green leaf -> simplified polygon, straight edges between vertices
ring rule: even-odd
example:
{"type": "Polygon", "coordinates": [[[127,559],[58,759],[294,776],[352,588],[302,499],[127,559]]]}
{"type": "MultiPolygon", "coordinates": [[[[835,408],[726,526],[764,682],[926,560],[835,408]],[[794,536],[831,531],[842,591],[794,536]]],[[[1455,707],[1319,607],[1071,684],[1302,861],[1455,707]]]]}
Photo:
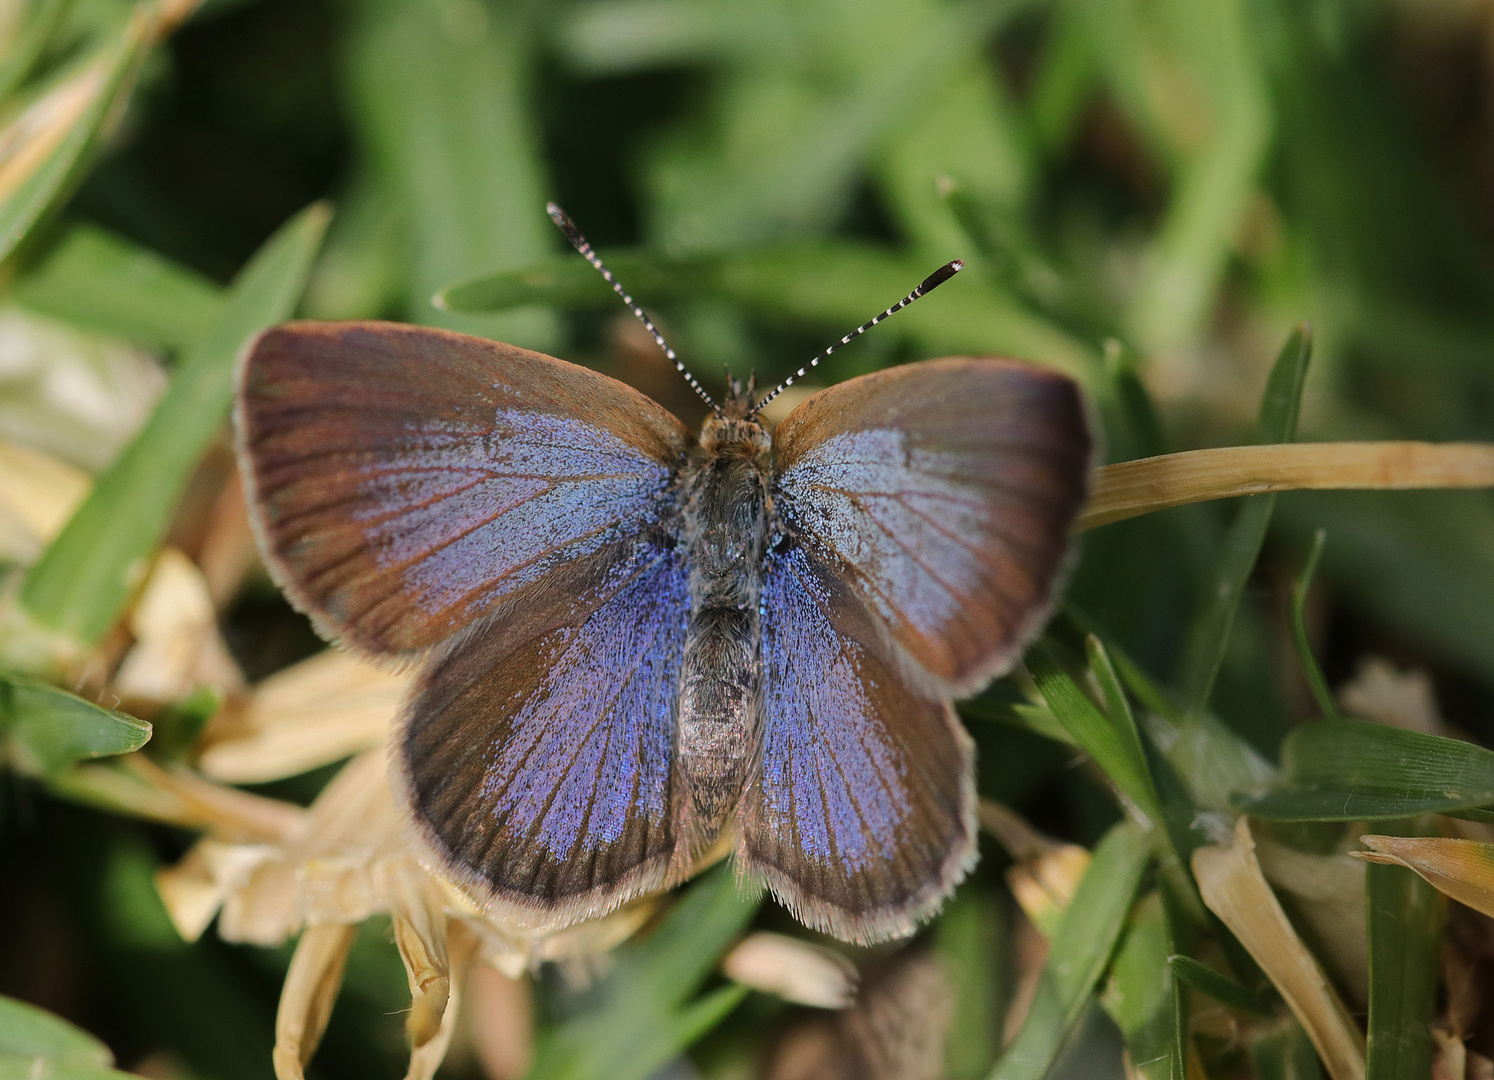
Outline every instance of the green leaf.
{"type": "MultiPolygon", "coordinates": [[[[1244,590],[1258,558],[1275,505],[1275,494],[1245,498],[1225,538],[1220,568],[1213,588],[1194,627],[1188,649],[1183,678],[1189,719],[1195,721],[1207,710],[1244,590]]],[[[1295,435],[1311,348],[1311,332],[1304,324],[1295,330],[1281,350],[1270,374],[1260,410],[1257,433],[1260,443],[1289,442],[1295,435]]]]}
{"type": "Polygon", "coordinates": [[[1443,930],[1447,912],[1446,901],[1436,888],[1408,868],[1371,863],[1367,868],[1369,967],[1369,1006],[1366,1080],[1390,1080],[1431,1075],[1434,1050],[1431,1027],[1437,1002],[1443,930]]]}
{"type": "MultiPolygon", "coordinates": [[[[629,291],[646,303],[710,299],[730,301],[758,314],[850,328],[861,323],[880,306],[897,300],[932,270],[926,263],[870,245],[838,242],[812,245],[785,245],[682,258],[638,250],[603,254],[603,259],[629,291]]],[[[972,274],[959,274],[940,288],[937,294],[899,313],[881,328],[953,352],[1014,355],[1049,364],[1081,377],[1095,366],[1096,356],[1085,346],[1051,324],[1025,311],[972,274]]],[[[456,311],[494,311],[528,305],[616,307],[618,300],[598,274],[580,257],[568,256],[517,270],[484,275],[447,285],[436,297],[436,303],[456,311]]]]}
{"type": "Polygon", "coordinates": [[[142,5],[129,20],[119,40],[103,48],[98,55],[66,77],[96,80],[87,101],[67,132],[0,205],[0,261],[8,257],[29,232],[52,208],[66,198],[80,181],[105,130],[120,115],[150,41],[154,14],[142,5]]]}
{"type": "Polygon", "coordinates": [[[0,996],[0,1056],[43,1058],[55,1062],[75,1062],[104,1067],[113,1065],[113,1055],[102,1041],[46,1011],[24,1002],[0,996]]]}
{"type": "Polygon", "coordinates": [[[234,361],[253,334],[289,316],[295,307],[331,212],[317,203],[286,223],[257,253],[229,289],[222,309],[207,333],[185,354],[168,390],[143,429],[98,480],[88,498],[28,574],[21,589],[20,603],[37,624],[77,646],[87,647],[103,638],[145,571],[148,557],[164,532],[187,481],[206,446],[221,427],[234,393],[234,361]]]}
{"type": "Polygon", "coordinates": [[[50,776],[84,760],[127,753],[141,748],[151,738],[151,724],[109,709],[52,686],[22,678],[0,675],[0,733],[4,739],[4,758],[17,770],[34,775],[50,776]]]}
{"type": "Polygon", "coordinates": [[[1282,821],[1377,821],[1494,806],[1494,751],[1469,743],[1364,721],[1322,720],[1294,730],[1283,744],[1283,771],[1278,786],[1261,794],[1238,794],[1234,805],[1251,816],[1282,821]]]}
{"type": "Polygon", "coordinates": [[[25,307],[86,329],[125,338],[161,350],[178,351],[201,338],[219,312],[222,304],[221,290],[200,275],[120,236],[89,224],[75,225],[43,262],[16,282],[10,295],[25,307]]]}
{"type": "Polygon", "coordinates": [[[1184,955],[1173,955],[1168,958],[1168,963],[1174,975],[1187,986],[1231,1008],[1257,1015],[1271,1015],[1270,1010],[1256,993],[1243,985],[1195,959],[1184,955]]]}
{"type": "Polygon", "coordinates": [[[37,1007],[11,998],[0,997],[0,1080],[127,1080],[128,1074],[113,1070],[113,1055],[105,1044],[88,1033],[37,1007]]]}
{"type": "Polygon", "coordinates": [[[744,997],[744,987],[725,987],[692,1001],[723,953],[755,914],[760,894],[739,895],[732,869],[724,864],[705,873],[683,895],[663,923],[646,940],[618,949],[615,967],[595,993],[596,1006],[540,1037],[529,1080],[645,1080],[713,1027],[744,997]]]}
{"type": "Polygon", "coordinates": [[[990,1080],[1040,1080],[1048,1070],[1108,966],[1148,861],[1149,844],[1145,832],[1127,821],[1112,828],[1097,845],[1088,868],[1053,935],[1038,986],[1023,1026],[990,1073],[990,1080]]]}

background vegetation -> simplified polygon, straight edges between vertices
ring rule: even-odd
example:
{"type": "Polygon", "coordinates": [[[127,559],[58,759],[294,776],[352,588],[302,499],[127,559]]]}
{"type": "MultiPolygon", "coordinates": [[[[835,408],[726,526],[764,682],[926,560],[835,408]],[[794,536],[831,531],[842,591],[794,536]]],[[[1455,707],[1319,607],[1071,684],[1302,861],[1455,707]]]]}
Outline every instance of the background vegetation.
{"type": "MultiPolygon", "coordinates": [[[[631,381],[693,421],[697,405],[544,217],[547,197],[566,207],[710,387],[723,367],[774,382],[952,257],[970,269],[834,359],[825,380],[951,352],[1009,354],[1060,367],[1085,380],[1104,431],[1106,461],[1259,440],[1494,440],[1494,13],[1486,0],[564,0],[248,0],[130,5],[117,0],[12,0],[0,9],[0,436],[73,468],[50,474],[0,459],[0,552],[9,568],[0,678],[0,990],[92,1031],[105,1046],[24,1010],[0,1011],[0,1077],[22,1074],[41,1046],[59,1074],[94,1076],[111,1062],[155,1076],[248,1080],[270,1076],[275,1010],[291,949],[181,939],[152,881],[196,836],[78,769],[80,760],[139,749],[151,764],[194,763],[225,702],[321,646],[258,570],[214,571],[208,538],[233,488],[224,437],[231,360],[248,333],[284,317],[394,318],[461,329],[561,355],[631,381]],[[228,657],[135,702],[120,693],[120,658],[141,639],[139,585],[163,537],[208,576],[228,657]],[[45,504],[71,476],[93,491],[66,528],[28,518],[20,477],[48,476],[45,504]]],[[[863,1013],[815,1013],[722,979],[716,960],[751,925],[807,938],[779,909],[738,898],[727,875],[707,875],[668,920],[586,967],[550,965],[471,1023],[508,1031],[524,1054],[530,988],[540,1075],[898,1075],[877,1040],[924,1031],[949,1076],[1121,1076],[1183,1076],[1316,1076],[1302,1017],[1336,1080],[1356,1074],[1332,1041],[1367,1029],[1370,1077],[1461,1076],[1494,1050],[1490,924],[1404,870],[1345,859],[1361,833],[1482,836],[1494,795],[1494,756],[1468,743],[1494,743],[1494,504],[1486,491],[1301,493],[1169,510],[1086,534],[1063,613],[1023,671],[965,707],[988,805],[981,867],[909,952],[843,950],[864,968],[863,1013]],[[1222,912],[1205,850],[1225,857],[1238,809],[1251,808],[1266,877],[1346,1004],[1348,1024],[1292,1001],[1291,947],[1260,944],[1222,912]],[[1342,711],[1382,723],[1317,723],[1342,711]]],[[[313,1074],[329,1079],[400,1076],[408,992],[386,918],[365,924],[313,1074]]],[[[505,1077],[524,1067],[459,1032],[448,1075],[505,1077]]],[[[326,766],[254,790],[304,805],[336,770],[326,766]]],[[[1480,848],[1451,876],[1474,902],[1493,894],[1480,848]]]]}

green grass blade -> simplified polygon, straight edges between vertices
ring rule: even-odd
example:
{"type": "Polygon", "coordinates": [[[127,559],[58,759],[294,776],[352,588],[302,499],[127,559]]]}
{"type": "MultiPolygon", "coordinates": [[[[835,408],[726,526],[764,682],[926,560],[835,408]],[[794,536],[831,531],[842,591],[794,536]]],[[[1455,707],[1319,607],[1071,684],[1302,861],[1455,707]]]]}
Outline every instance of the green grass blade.
{"type": "Polygon", "coordinates": [[[23,84],[32,73],[38,61],[51,45],[73,0],[36,0],[25,19],[25,23],[0,58],[0,99],[7,97],[23,84]]]}
{"type": "Polygon", "coordinates": [[[234,362],[248,339],[260,330],[289,316],[295,307],[331,211],[317,203],[286,223],[258,252],[228,290],[223,308],[210,329],[185,355],[166,394],[142,430],[98,480],[88,498],[28,574],[21,589],[20,603],[33,621],[75,647],[90,647],[108,631],[144,570],[148,556],[166,529],[182,490],[206,445],[221,427],[232,399],[234,362]]]}
{"type": "Polygon", "coordinates": [[[508,2],[449,9],[438,4],[393,2],[350,6],[349,97],[369,163],[387,184],[409,237],[406,273],[406,312],[411,321],[437,324],[538,349],[553,348],[556,326],[550,312],[512,312],[500,318],[464,318],[433,309],[429,299],[440,285],[488,266],[523,267],[559,249],[562,243],[544,210],[550,187],[539,155],[540,139],[530,107],[535,38],[525,4],[508,2]]]}
{"type": "Polygon", "coordinates": [[[6,259],[39,221],[72,192],[83,175],[106,127],[119,116],[123,99],[128,96],[151,37],[153,14],[141,7],[128,22],[119,40],[104,47],[88,66],[96,69],[97,83],[89,100],[67,132],[0,206],[0,260],[6,259]]]}
{"type": "Polygon", "coordinates": [[[1469,743],[1364,721],[1322,720],[1294,730],[1283,744],[1283,770],[1278,786],[1263,793],[1237,795],[1234,804],[1251,816],[1284,821],[1379,821],[1494,806],[1494,751],[1469,743]]]}
{"type": "Polygon", "coordinates": [[[1322,1070],[1318,1055],[1304,1029],[1293,1019],[1282,1023],[1278,1028],[1256,1038],[1251,1047],[1251,1057],[1259,1080],[1321,1080],[1322,1070]]]}
{"type": "Polygon", "coordinates": [[[1133,721],[1128,732],[1125,721],[1130,715],[1127,708],[1121,720],[1104,715],[1059,666],[1043,643],[1039,642],[1030,648],[1026,657],[1026,664],[1049,709],[1079,746],[1087,752],[1111,779],[1122,794],[1155,823],[1160,823],[1160,807],[1133,721]]]}
{"type": "Polygon", "coordinates": [[[744,987],[727,987],[699,999],[691,1000],[731,943],[757,911],[759,893],[739,894],[731,867],[722,864],[703,875],[687,890],[662,924],[645,941],[619,949],[615,967],[597,991],[596,1006],[541,1037],[528,1080],[644,1080],[660,1066],[680,1053],[719,1022],[743,998],[744,987]]]}
{"type": "Polygon", "coordinates": [[[1195,959],[1182,955],[1173,955],[1167,959],[1172,972],[1185,985],[1229,1007],[1251,1014],[1264,1016],[1272,1013],[1258,995],[1243,985],[1195,959]]]}
{"type": "MultiPolygon", "coordinates": [[[[1245,586],[1258,558],[1275,505],[1275,495],[1255,495],[1243,501],[1237,517],[1227,533],[1216,582],[1191,635],[1183,678],[1188,719],[1195,721],[1206,711],[1223,659],[1245,586]]],[[[1258,440],[1266,443],[1290,441],[1295,435],[1302,393],[1311,352],[1311,334],[1305,325],[1296,328],[1282,349],[1268,379],[1258,421],[1258,440]]]]}
{"type": "Polygon", "coordinates": [[[1313,653],[1306,625],[1306,606],[1308,595],[1326,540],[1326,530],[1318,528],[1301,574],[1292,591],[1290,609],[1291,632],[1304,675],[1324,717],[1332,720],[1338,717],[1337,707],[1322,671],[1313,653]]]}
{"type": "Polygon", "coordinates": [[[1494,548],[1487,539],[1494,534],[1494,504],[1483,491],[1344,492],[1284,494],[1278,517],[1294,544],[1306,546],[1318,526],[1327,527],[1334,540],[1322,556],[1336,595],[1343,595],[1376,620],[1422,649],[1487,682],[1494,681],[1494,634],[1489,633],[1489,613],[1494,610],[1494,548]]]}
{"type": "Polygon", "coordinates": [[[986,1075],[999,1052],[1001,1026],[1011,989],[1008,978],[1006,909],[995,892],[969,887],[960,889],[943,910],[932,928],[936,952],[952,990],[953,1011],[945,1041],[945,1076],[950,1080],[969,1080],[986,1075]]]}
{"type": "Polygon", "coordinates": [[[1394,1080],[1431,1075],[1434,1049],[1431,1027],[1437,1002],[1443,929],[1446,919],[1447,902],[1434,887],[1411,870],[1399,866],[1371,864],[1367,868],[1369,964],[1369,1005],[1366,1080],[1394,1080]]]}
{"type": "MultiPolygon", "coordinates": [[[[677,258],[640,250],[602,253],[609,267],[644,304],[703,299],[725,300],[754,313],[838,327],[859,325],[882,303],[894,302],[931,271],[926,262],[870,245],[845,242],[746,249],[718,255],[677,258]]],[[[914,338],[937,350],[1018,356],[1053,365],[1081,378],[1093,369],[1098,359],[1089,348],[1049,322],[1026,311],[973,274],[960,274],[939,289],[939,293],[891,318],[879,331],[914,338]]],[[[517,270],[486,274],[446,285],[435,301],[453,311],[482,312],[532,305],[616,307],[616,297],[590,266],[573,255],[517,270]]]]}
{"type": "Polygon", "coordinates": [[[4,740],[4,757],[15,769],[34,775],[50,776],[84,760],[136,751],[150,739],[152,729],[149,723],[106,708],[52,686],[27,679],[0,675],[0,734],[4,740]]]}
{"type": "Polygon", "coordinates": [[[1185,1080],[1182,1047],[1175,1009],[1176,981],[1167,961],[1173,945],[1166,911],[1160,894],[1154,891],[1137,902],[1117,950],[1101,1003],[1121,1029],[1134,1076],[1143,1080],[1185,1080]]]}
{"type": "Polygon", "coordinates": [[[9,294],[26,308],[90,330],[124,338],[156,349],[177,352],[203,336],[222,306],[221,291],[209,280],[178,264],[123,237],[89,224],[75,225],[43,262],[17,281],[9,294]]]}
{"type": "Polygon", "coordinates": [[[1145,832],[1130,822],[1114,826],[1095,848],[1091,862],[1054,934],[1035,995],[1023,1025],[990,1074],[990,1080],[1038,1080],[1046,1074],[1109,964],[1148,860],[1149,845],[1145,832]]]}

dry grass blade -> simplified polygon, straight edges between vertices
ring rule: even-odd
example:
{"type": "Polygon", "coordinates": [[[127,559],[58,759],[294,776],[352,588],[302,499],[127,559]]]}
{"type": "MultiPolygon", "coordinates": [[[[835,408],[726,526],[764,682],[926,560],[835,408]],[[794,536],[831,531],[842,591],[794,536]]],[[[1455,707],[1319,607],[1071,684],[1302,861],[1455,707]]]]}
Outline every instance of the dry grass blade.
{"type": "Polygon", "coordinates": [[[1189,451],[1108,465],[1097,470],[1090,498],[1076,528],[1083,530],[1170,507],[1212,500],[1288,490],[1471,488],[1494,486],[1494,445],[1477,443],[1388,442],[1354,443],[1291,443],[1229,447],[1189,451]]]}
{"type": "Polygon", "coordinates": [[[307,927],[298,942],[289,967],[276,1018],[273,1063],[278,1080],[304,1080],[304,1069],[320,1041],[341,984],[348,953],[357,934],[357,925],[334,924],[307,927]]]}
{"type": "Polygon", "coordinates": [[[1371,863],[1402,866],[1415,872],[1445,895],[1494,918],[1494,844],[1455,838],[1427,838],[1366,835],[1359,840],[1372,850],[1365,852],[1351,852],[1355,857],[1371,863]]]}
{"type": "Polygon", "coordinates": [[[1247,819],[1239,819],[1233,844],[1212,846],[1195,850],[1191,861],[1205,903],[1239,939],[1268,976],[1312,1040],[1333,1080],[1364,1080],[1366,1068],[1365,1041],[1328,978],[1294,930],[1260,869],[1247,819]]]}

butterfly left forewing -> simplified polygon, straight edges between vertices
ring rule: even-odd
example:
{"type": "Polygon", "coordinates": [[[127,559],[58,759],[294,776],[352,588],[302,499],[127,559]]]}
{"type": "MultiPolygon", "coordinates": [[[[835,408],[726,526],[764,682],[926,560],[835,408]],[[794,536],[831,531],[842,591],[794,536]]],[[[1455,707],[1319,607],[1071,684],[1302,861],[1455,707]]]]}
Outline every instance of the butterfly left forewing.
{"type": "Polygon", "coordinates": [[[809,549],[792,545],[771,555],[763,595],[764,724],[760,768],[743,807],[738,855],[745,871],[765,879],[779,900],[808,926],[861,944],[906,935],[939,906],[973,863],[975,799],[972,745],[946,699],[919,690],[902,674],[874,618],[851,589],[809,549]]]}
{"type": "Polygon", "coordinates": [[[300,323],[271,328],[253,341],[243,357],[235,415],[241,467],[261,548],[277,582],[324,636],[375,655],[413,656],[484,618],[519,616],[535,624],[561,617],[573,602],[569,583],[580,565],[611,558],[605,550],[659,523],[688,433],[669,412],[625,385],[573,364],[505,344],[429,328],[382,322],[300,323]]]}

